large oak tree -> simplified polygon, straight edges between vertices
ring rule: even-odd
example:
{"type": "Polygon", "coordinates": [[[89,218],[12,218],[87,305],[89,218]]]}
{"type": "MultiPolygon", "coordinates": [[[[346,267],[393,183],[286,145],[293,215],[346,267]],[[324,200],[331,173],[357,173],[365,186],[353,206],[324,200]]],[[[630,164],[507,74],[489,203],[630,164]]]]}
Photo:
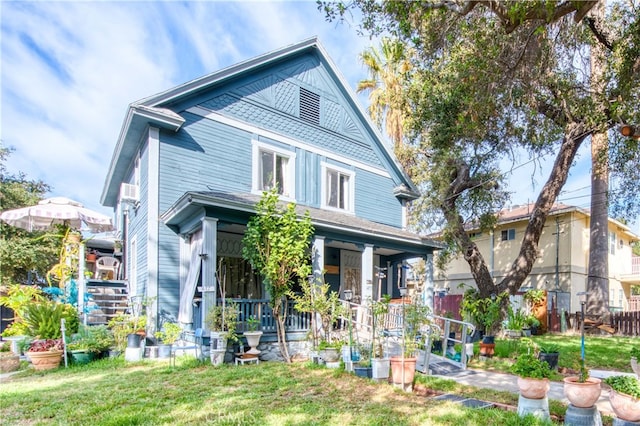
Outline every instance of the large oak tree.
{"type": "MultiPolygon", "coordinates": [[[[407,106],[412,111],[407,121],[409,125],[404,141],[414,152],[410,173],[425,194],[414,207],[419,226],[432,225],[437,215],[444,215],[447,223],[443,234],[449,248],[443,254],[461,253],[468,263],[482,297],[505,291],[515,293],[529,274],[538,255],[538,242],[548,214],[566,181],[579,148],[594,135],[604,135],[622,122],[640,123],[640,36],[637,1],[615,2],[600,13],[594,13],[599,2],[535,1],[421,1],[403,2],[356,0],[349,3],[319,3],[329,19],[348,18],[351,8],[359,9],[362,19],[361,30],[377,34],[388,33],[415,51],[411,71],[404,83],[407,106]],[[515,166],[523,161],[516,154],[525,149],[533,162],[553,157],[553,167],[535,202],[518,255],[501,281],[494,282],[485,260],[465,229],[465,224],[474,223],[484,230],[491,229],[496,219],[494,212],[505,205],[509,195],[502,190],[506,176],[500,166],[508,159],[515,166]],[[598,62],[598,73],[590,72],[592,64],[598,62]]],[[[640,156],[637,140],[610,132],[609,146],[593,162],[607,167],[616,187],[615,196],[609,197],[612,214],[618,218],[638,214],[640,202],[638,191],[640,156]]],[[[603,304],[603,300],[595,300],[594,310],[603,304]]],[[[597,189],[597,195],[604,195],[605,189],[597,189]]]]}

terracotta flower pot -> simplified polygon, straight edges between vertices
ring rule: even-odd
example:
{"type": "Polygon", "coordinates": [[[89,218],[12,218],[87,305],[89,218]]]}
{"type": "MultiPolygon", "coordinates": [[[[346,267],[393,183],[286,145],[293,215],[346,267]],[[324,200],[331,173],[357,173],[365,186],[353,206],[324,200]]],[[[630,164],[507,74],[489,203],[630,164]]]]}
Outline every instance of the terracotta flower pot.
{"type": "Polygon", "coordinates": [[[543,399],[546,395],[550,388],[550,384],[549,379],[539,379],[518,377],[517,382],[521,395],[526,398],[531,399],[543,399]]]}
{"type": "Polygon", "coordinates": [[[640,421],[640,399],[631,397],[633,396],[620,393],[612,389],[610,392],[610,403],[614,412],[619,419],[631,422],[636,422],[640,421]]]}
{"type": "Polygon", "coordinates": [[[578,377],[573,376],[564,378],[564,394],[573,406],[581,408],[591,408],[598,400],[601,393],[601,379],[589,377],[584,383],[580,383],[578,377]]]}
{"type": "Polygon", "coordinates": [[[62,360],[63,350],[50,350],[52,351],[36,352],[26,352],[35,370],[48,370],[58,368],[62,360]]]}
{"type": "Polygon", "coordinates": [[[392,378],[392,382],[395,384],[408,384],[413,382],[415,374],[415,368],[417,359],[414,357],[408,358],[404,358],[404,381],[403,378],[403,358],[400,356],[395,356],[390,359],[392,378]]]}

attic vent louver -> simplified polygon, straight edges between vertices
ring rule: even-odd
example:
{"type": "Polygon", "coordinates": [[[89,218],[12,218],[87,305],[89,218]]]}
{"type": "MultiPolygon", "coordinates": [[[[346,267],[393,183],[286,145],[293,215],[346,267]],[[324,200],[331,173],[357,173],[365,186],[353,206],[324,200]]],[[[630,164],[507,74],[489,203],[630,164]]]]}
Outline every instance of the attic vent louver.
{"type": "Polygon", "coordinates": [[[320,96],[317,94],[305,89],[301,87],[300,90],[300,118],[313,124],[318,125],[320,124],[320,96]]]}

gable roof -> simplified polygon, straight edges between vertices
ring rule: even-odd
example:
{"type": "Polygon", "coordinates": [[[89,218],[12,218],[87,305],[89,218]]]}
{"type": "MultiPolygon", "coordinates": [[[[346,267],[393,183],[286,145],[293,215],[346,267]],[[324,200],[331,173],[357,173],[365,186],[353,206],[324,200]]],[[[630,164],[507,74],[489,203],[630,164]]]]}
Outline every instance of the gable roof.
{"type": "Polygon", "coordinates": [[[184,123],[184,119],[171,108],[199,93],[222,85],[245,74],[268,68],[281,61],[311,52],[321,61],[337,84],[339,90],[353,112],[365,127],[371,138],[378,146],[401,181],[395,192],[396,196],[409,199],[417,198],[419,194],[417,187],[413,184],[398,162],[392,150],[360,105],[346,81],[316,37],[313,37],[302,41],[236,64],[135,102],[130,105],[121,130],[106,177],[101,197],[101,203],[106,206],[115,206],[117,202],[119,187],[129,169],[145,131],[150,125],[174,131],[178,131],[184,123]]]}

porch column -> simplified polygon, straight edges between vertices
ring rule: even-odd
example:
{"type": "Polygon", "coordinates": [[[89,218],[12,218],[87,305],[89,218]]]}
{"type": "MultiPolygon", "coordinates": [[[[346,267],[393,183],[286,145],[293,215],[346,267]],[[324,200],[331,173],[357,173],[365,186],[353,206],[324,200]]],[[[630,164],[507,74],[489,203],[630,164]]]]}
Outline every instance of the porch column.
{"type": "Polygon", "coordinates": [[[324,263],[325,249],[325,236],[315,236],[313,240],[312,249],[312,264],[313,270],[314,282],[321,282],[323,275],[324,268],[325,262],[324,263]]]}
{"type": "Polygon", "coordinates": [[[217,253],[217,227],[218,219],[214,218],[205,217],[201,219],[202,221],[202,228],[203,236],[202,253],[207,256],[202,256],[202,267],[201,271],[202,285],[207,290],[203,292],[203,296],[201,306],[201,322],[203,329],[208,331],[205,320],[208,312],[216,303],[216,292],[217,286],[216,275],[217,253]]]}
{"type": "Polygon", "coordinates": [[[433,258],[433,254],[428,254],[424,257],[425,261],[425,271],[423,291],[422,298],[423,296],[423,303],[430,308],[430,309],[433,314],[434,304],[434,277],[433,258]]]}
{"type": "Polygon", "coordinates": [[[362,299],[361,303],[363,304],[369,301],[373,301],[373,245],[369,244],[365,244],[364,249],[362,253],[362,272],[361,274],[362,278],[361,289],[362,299]]]}

